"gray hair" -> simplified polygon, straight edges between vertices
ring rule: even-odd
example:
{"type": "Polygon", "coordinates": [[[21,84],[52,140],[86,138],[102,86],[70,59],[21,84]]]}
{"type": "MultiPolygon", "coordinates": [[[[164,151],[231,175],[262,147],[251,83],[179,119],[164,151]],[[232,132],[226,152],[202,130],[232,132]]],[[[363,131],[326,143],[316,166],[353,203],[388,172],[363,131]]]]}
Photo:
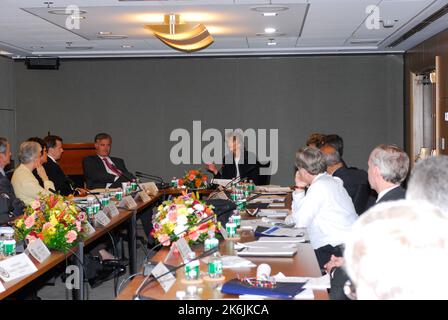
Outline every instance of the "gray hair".
{"type": "Polygon", "coordinates": [[[441,155],[443,156],[432,156],[418,162],[411,173],[411,176],[409,180],[406,195],[406,199],[417,200],[422,200],[430,202],[440,208],[444,213],[448,214],[448,156],[441,155]]]}
{"type": "Polygon", "coordinates": [[[404,181],[407,175],[409,168],[409,158],[407,154],[400,148],[394,145],[389,145],[381,144],[374,149],[370,155],[370,159],[373,164],[378,167],[382,177],[385,181],[396,184],[398,184],[404,181]]]}
{"type": "Polygon", "coordinates": [[[42,149],[39,143],[32,141],[25,141],[20,145],[19,154],[19,161],[23,164],[27,164],[39,157],[41,153],[41,149],[42,149]]]}
{"type": "Polygon", "coordinates": [[[306,147],[299,149],[296,153],[296,158],[295,163],[298,170],[302,168],[306,170],[309,174],[314,175],[325,172],[327,167],[323,153],[318,149],[311,147],[306,147]]]}
{"type": "Polygon", "coordinates": [[[448,221],[438,208],[426,202],[405,200],[401,200],[377,204],[365,213],[353,224],[351,232],[347,239],[344,255],[346,267],[349,276],[356,286],[357,299],[446,299],[446,288],[442,286],[434,286],[434,283],[448,283],[448,273],[440,272],[440,268],[448,264],[448,221]]]}
{"type": "Polygon", "coordinates": [[[0,153],[5,153],[7,148],[8,142],[8,140],[6,138],[2,137],[0,137],[0,153]]]}

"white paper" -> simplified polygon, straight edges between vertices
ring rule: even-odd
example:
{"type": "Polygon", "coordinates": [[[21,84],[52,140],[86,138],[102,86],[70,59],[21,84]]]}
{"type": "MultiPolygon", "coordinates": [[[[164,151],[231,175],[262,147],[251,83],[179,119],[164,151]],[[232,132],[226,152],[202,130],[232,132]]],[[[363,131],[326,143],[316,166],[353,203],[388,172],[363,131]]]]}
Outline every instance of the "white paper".
{"type": "Polygon", "coordinates": [[[257,242],[280,243],[302,243],[306,241],[305,237],[260,237],[257,242]]]}
{"type": "Polygon", "coordinates": [[[257,215],[259,217],[283,217],[283,218],[289,215],[289,210],[286,209],[282,210],[264,209],[260,209],[257,215]]]}
{"type": "Polygon", "coordinates": [[[186,238],[182,238],[176,241],[176,245],[181,255],[184,262],[185,263],[188,259],[189,253],[193,252],[185,239],[186,238]]]}
{"type": "Polygon", "coordinates": [[[268,208],[284,208],[285,206],[285,204],[283,203],[270,203],[268,206],[268,208]]]}
{"type": "Polygon", "coordinates": [[[36,267],[28,256],[24,253],[8,258],[0,262],[0,278],[5,282],[9,282],[28,275],[33,273],[37,271],[36,267]]]}
{"type": "Polygon", "coordinates": [[[137,198],[139,197],[142,201],[143,203],[147,203],[147,202],[151,201],[151,197],[145,192],[147,191],[141,191],[137,193],[138,197],[137,198]]]}
{"type": "Polygon", "coordinates": [[[293,248],[277,247],[265,248],[267,247],[247,247],[241,250],[242,251],[237,251],[237,255],[239,256],[260,257],[290,257],[294,256],[297,251],[297,247],[295,245],[293,248]]]}
{"type": "Polygon", "coordinates": [[[37,260],[41,263],[47,259],[49,257],[50,257],[51,253],[47,247],[40,238],[37,238],[37,239],[33,241],[28,245],[26,250],[37,260]]]}
{"type": "Polygon", "coordinates": [[[319,277],[287,277],[282,274],[283,273],[278,273],[277,275],[273,276],[277,282],[281,282],[296,283],[306,282],[305,286],[303,287],[309,289],[314,290],[323,290],[328,289],[331,287],[330,282],[330,278],[329,274],[319,277]]]}
{"type": "Polygon", "coordinates": [[[170,291],[168,290],[172,287],[176,280],[172,273],[170,273],[166,273],[170,270],[161,262],[160,261],[152,271],[153,276],[156,278],[163,274],[167,274],[163,276],[158,279],[157,280],[165,292],[170,291]]]}
{"type": "Polygon", "coordinates": [[[155,183],[153,182],[145,182],[147,183],[142,183],[139,185],[142,190],[144,190],[148,194],[152,196],[154,196],[158,194],[158,189],[155,183]]]}
{"type": "Polygon", "coordinates": [[[105,227],[106,226],[110,223],[111,220],[109,218],[104,212],[105,211],[100,210],[96,215],[95,213],[95,221],[99,223],[101,225],[105,227]]]}
{"type": "Polygon", "coordinates": [[[257,267],[254,263],[247,259],[242,258],[237,256],[233,256],[223,255],[222,258],[223,265],[223,269],[244,268],[248,268],[257,267]]]}
{"type": "Polygon", "coordinates": [[[119,215],[119,211],[115,205],[113,204],[109,204],[103,208],[103,211],[112,218],[119,215]]]}
{"type": "Polygon", "coordinates": [[[229,184],[232,180],[233,179],[212,179],[211,183],[214,184],[222,186],[228,186],[229,184]]]}
{"type": "Polygon", "coordinates": [[[295,228],[284,228],[276,226],[275,226],[261,233],[267,236],[278,236],[283,237],[281,236],[292,237],[304,237],[305,233],[301,230],[303,229],[295,228]]]}
{"type": "Polygon", "coordinates": [[[5,291],[5,288],[1,282],[0,283],[0,293],[5,291]]]}
{"type": "Polygon", "coordinates": [[[309,288],[305,288],[305,286],[304,285],[305,290],[302,291],[293,298],[295,300],[314,300],[314,295],[313,290],[309,288]]]}
{"type": "Polygon", "coordinates": [[[297,244],[291,243],[285,243],[271,242],[267,242],[251,241],[253,242],[239,243],[235,244],[234,249],[239,250],[245,248],[257,248],[276,249],[292,249],[296,248],[297,250],[297,244]]]}

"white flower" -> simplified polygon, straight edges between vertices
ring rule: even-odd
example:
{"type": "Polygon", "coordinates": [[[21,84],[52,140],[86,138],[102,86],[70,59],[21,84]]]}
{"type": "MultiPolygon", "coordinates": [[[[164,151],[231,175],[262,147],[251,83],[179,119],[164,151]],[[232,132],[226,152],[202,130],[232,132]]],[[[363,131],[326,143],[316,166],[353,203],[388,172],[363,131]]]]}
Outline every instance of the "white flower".
{"type": "Polygon", "coordinates": [[[193,208],[188,208],[187,210],[188,214],[190,214],[194,213],[194,212],[193,208]]]}
{"type": "Polygon", "coordinates": [[[177,225],[174,229],[173,231],[175,235],[179,235],[177,236],[182,237],[183,233],[186,231],[186,227],[183,225],[177,225]]]}
{"type": "Polygon", "coordinates": [[[204,207],[202,204],[197,204],[193,207],[196,211],[200,211],[200,212],[204,211],[205,208],[204,207]]]}
{"type": "Polygon", "coordinates": [[[180,226],[184,227],[187,223],[188,222],[188,218],[184,215],[178,215],[177,218],[177,225],[180,226]]]}

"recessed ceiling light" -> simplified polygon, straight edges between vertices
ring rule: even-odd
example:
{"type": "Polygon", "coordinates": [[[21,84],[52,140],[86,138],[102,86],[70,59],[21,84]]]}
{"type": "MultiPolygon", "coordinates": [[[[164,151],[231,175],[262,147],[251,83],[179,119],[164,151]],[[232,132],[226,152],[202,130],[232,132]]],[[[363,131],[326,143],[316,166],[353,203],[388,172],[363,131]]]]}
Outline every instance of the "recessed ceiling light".
{"type": "Polygon", "coordinates": [[[12,55],[12,53],[2,50],[0,50],[0,55],[12,55]]]}
{"type": "MultiPolygon", "coordinates": [[[[53,10],[49,10],[48,13],[58,15],[72,15],[73,13],[73,11],[72,10],[60,9],[55,9],[53,10]]],[[[80,10],[76,13],[79,14],[86,14],[87,12],[88,11],[80,10]]]]}
{"type": "Polygon", "coordinates": [[[276,46],[277,44],[278,43],[274,41],[276,40],[271,38],[267,44],[269,46],[276,46]]]}
{"type": "Polygon", "coordinates": [[[113,32],[105,31],[101,31],[97,33],[100,35],[111,35],[112,33],[113,32]]]}
{"type": "Polygon", "coordinates": [[[265,28],[264,31],[265,33],[270,34],[275,33],[277,30],[275,28],[269,27],[267,28],[265,28]]]}
{"type": "Polygon", "coordinates": [[[120,47],[125,48],[133,48],[133,46],[131,45],[123,45],[120,47]]]}
{"type": "Polygon", "coordinates": [[[251,10],[259,12],[267,13],[272,12],[279,12],[288,10],[290,8],[283,6],[260,6],[256,7],[252,7],[251,10]]]}
{"type": "Polygon", "coordinates": [[[105,39],[124,39],[129,37],[126,35],[116,35],[110,34],[108,35],[98,35],[98,38],[105,39]]]}
{"type": "Polygon", "coordinates": [[[73,20],[79,20],[86,19],[86,17],[77,15],[73,15],[69,17],[73,20]]]}
{"type": "Polygon", "coordinates": [[[279,14],[275,12],[265,12],[261,14],[266,17],[271,17],[276,16],[279,14]]]}

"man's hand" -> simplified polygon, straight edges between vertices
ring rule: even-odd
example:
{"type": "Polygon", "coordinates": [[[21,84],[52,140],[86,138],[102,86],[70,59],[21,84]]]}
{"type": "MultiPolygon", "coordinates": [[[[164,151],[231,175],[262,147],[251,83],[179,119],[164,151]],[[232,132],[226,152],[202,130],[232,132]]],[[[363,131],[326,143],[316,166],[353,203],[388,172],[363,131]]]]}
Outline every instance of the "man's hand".
{"type": "Polygon", "coordinates": [[[75,191],[76,194],[77,192],[79,196],[82,197],[86,196],[88,195],[88,191],[86,189],[80,188],[76,188],[75,191]]]}
{"type": "Polygon", "coordinates": [[[333,255],[332,255],[329,262],[327,262],[324,266],[325,269],[327,273],[330,273],[333,268],[336,267],[340,267],[342,266],[344,262],[344,258],[342,257],[337,257],[333,255]]]}
{"type": "Polygon", "coordinates": [[[208,170],[215,174],[215,176],[218,172],[218,170],[215,164],[211,163],[207,164],[206,165],[207,170],[208,170]]]}

